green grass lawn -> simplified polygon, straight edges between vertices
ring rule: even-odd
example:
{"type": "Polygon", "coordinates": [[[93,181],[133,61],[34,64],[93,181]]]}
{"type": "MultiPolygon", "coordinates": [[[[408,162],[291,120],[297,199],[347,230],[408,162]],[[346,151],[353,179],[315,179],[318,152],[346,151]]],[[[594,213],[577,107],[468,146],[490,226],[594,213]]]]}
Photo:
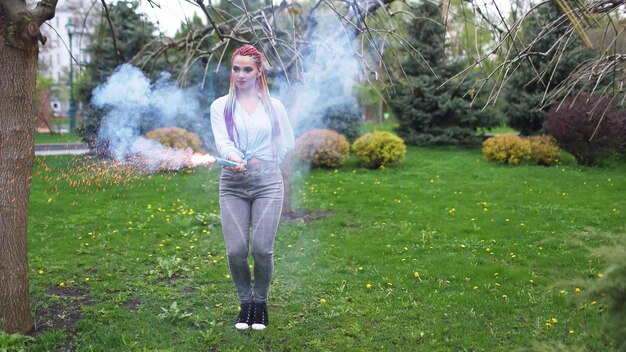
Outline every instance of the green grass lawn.
{"type": "Polygon", "coordinates": [[[237,332],[233,325],[238,306],[228,269],[218,215],[218,168],[148,175],[79,157],[36,157],[30,204],[29,235],[32,305],[39,332],[27,345],[28,350],[125,351],[332,351],[503,351],[534,346],[561,346],[564,350],[614,351],[604,326],[606,302],[603,297],[588,297],[581,280],[599,280],[608,264],[591,255],[587,247],[610,245],[624,233],[626,167],[580,168],[569,157],[559,167],[505,166],[483,161],[479,150],[408,148],[407,158],[398,166],[374,171],[359,168],[353,158],[341,170],[294,171],[293,208],[311,211],[309,217],[281,224],[275,247],[276,271],[269,302],[270,326],[265,332],[237,332]]]}
{"type": "Polygon", "coordinates": [[[481,133],[490,134],[519,134],[519,131],[513,129],[513,128],[506,126],[500,126],[490,130],[484,129],[479,129],[481,133]]]}
{"type": "Polygon", "coordinates": [[[383,131],[395,133],[394,131],[399,125],[397,121],[393,120],[385,120],[381,123],[380,121],[375,121],[364,121],[361,127],[361,134],[377,131],[383,131]]]}
{"type": "Polygon", "coordinates": [[[81,142],[80,136],[75,133],[35,133],[35,143],[38,144],[61,143],[76,143],[81,142]]]}

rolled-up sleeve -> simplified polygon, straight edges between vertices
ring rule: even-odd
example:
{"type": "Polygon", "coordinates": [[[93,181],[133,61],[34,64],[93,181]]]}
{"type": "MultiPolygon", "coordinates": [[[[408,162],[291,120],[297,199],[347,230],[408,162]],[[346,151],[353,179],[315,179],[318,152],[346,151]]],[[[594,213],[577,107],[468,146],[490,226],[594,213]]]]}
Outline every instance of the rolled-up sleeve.
{"type": "Polygon", "coordinates": [[[224,117],[224,110],[227,98],[226,95],[217,99],[211,104],[210,108],[211,126],[213,133],[217,150],[221,158],[228,159],[233,155],[236,155],[243,159],[243,154],[238,149],[229,137],[224,117]]]}

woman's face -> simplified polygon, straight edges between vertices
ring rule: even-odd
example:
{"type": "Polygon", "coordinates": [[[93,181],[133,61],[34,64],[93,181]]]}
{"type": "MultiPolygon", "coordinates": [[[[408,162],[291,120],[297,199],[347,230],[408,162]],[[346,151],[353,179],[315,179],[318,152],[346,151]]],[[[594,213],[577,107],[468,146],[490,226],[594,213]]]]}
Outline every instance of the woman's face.
{"type": "Polygon", "coordinates": [[[231,76],[235,84],[238,89],[251,89],[256,87],[256,81],[262,72],[257,68],[256,63],[252,57],[248,56],[237,55],[233,60],[231,71],[231,76]]]}

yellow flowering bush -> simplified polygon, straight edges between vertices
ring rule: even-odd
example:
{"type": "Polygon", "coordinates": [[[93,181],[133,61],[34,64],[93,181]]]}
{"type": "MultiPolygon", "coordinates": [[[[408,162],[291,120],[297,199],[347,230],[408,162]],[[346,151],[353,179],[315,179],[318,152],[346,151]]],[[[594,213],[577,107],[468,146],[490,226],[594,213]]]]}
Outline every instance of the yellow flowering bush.
{"type": "Polygon", "coordinates": [[[506,164],[516,165],[531,159],[531,150],[530,141],[521,137],[514,135],[499,135],[489,138],[483,142],[483,154],[486,161],[495,161],[506,164]]]}
{"type": "Polygon", "coordinates": [[[295,159],[308,164],[314,168],[338,168],[342,166],[348,158],[350,146],[346,137],[333,130],[327,129],[313,129],[300,136],[296,141],[293,155],[295,159]]]}
{"type": "Polygon", "coordinates": [[[528,138],[530,143],[531,151],[531,161],[540,165],[548,166],[557,164],[559,161],[560,149],[555,138],[547,135],[542,135],[540,136],[533,136],[528,138]]]}
{"type": "Polygon", "coordinates": [[[146,134],[146,138],[158,141],[158,142],[167,147],[179,149],[184,149],[189,148],[196,152],[205,153],[203,146],[199,137],[196,133],[190,132],[182,128],[176,127],[165,127],[163,128],[159,128],[151,131],[146,134]]]}
{"type": "Polygon", "coordinates": [[[406,146],[403,140],[399,137],[389,132],[379,131],[367,133],[358,138],[352,145],[352,150],[363,166],[369,169],[375,169],[387,166],[398,162],[403,159],[406,153],[406,146]]]}
{"type": "Polygon", "coordinates": [[[550,136],[544,135],[525,138],[514,135],[499,135],[487,139],[483,144],[483,153],[485,160],[491,161],[495,161],[506,164],[515,165],[526,162],[547,166],[557,164],[559,161],[560,150],[555,139],[550,136]]]}

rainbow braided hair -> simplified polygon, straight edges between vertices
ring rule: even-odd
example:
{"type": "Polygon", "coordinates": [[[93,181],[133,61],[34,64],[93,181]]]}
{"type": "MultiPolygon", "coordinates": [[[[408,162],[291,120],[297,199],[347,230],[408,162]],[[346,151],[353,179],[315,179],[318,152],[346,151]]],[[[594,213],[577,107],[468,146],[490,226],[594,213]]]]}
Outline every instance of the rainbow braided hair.
{"type": "MultiPolygon", "coordinates": [[[[257,68],[262,73],[257,80],[257,89],[260,95],[262,103],[266,112],[270,118],[272,129],[272,151],[276,157],[276,149],[275,142],[280,134],[280,128],[277,117],[272,104],[265,74],[262,68],[262,55],[257,49],[249,45],[244,45],[233,52],[231,59],[231,67],[236,56],[248,56],[253,58],[256,64],[257,68]]],[[[235,135],[237,140],[236,143],[240,145],[239,134],[234,123],[234,113],[237,97],[234,77],[231,72],[230,79],[230,87],[224,112],[225,122],[230,139],[235,143],[235,135]]]]}

